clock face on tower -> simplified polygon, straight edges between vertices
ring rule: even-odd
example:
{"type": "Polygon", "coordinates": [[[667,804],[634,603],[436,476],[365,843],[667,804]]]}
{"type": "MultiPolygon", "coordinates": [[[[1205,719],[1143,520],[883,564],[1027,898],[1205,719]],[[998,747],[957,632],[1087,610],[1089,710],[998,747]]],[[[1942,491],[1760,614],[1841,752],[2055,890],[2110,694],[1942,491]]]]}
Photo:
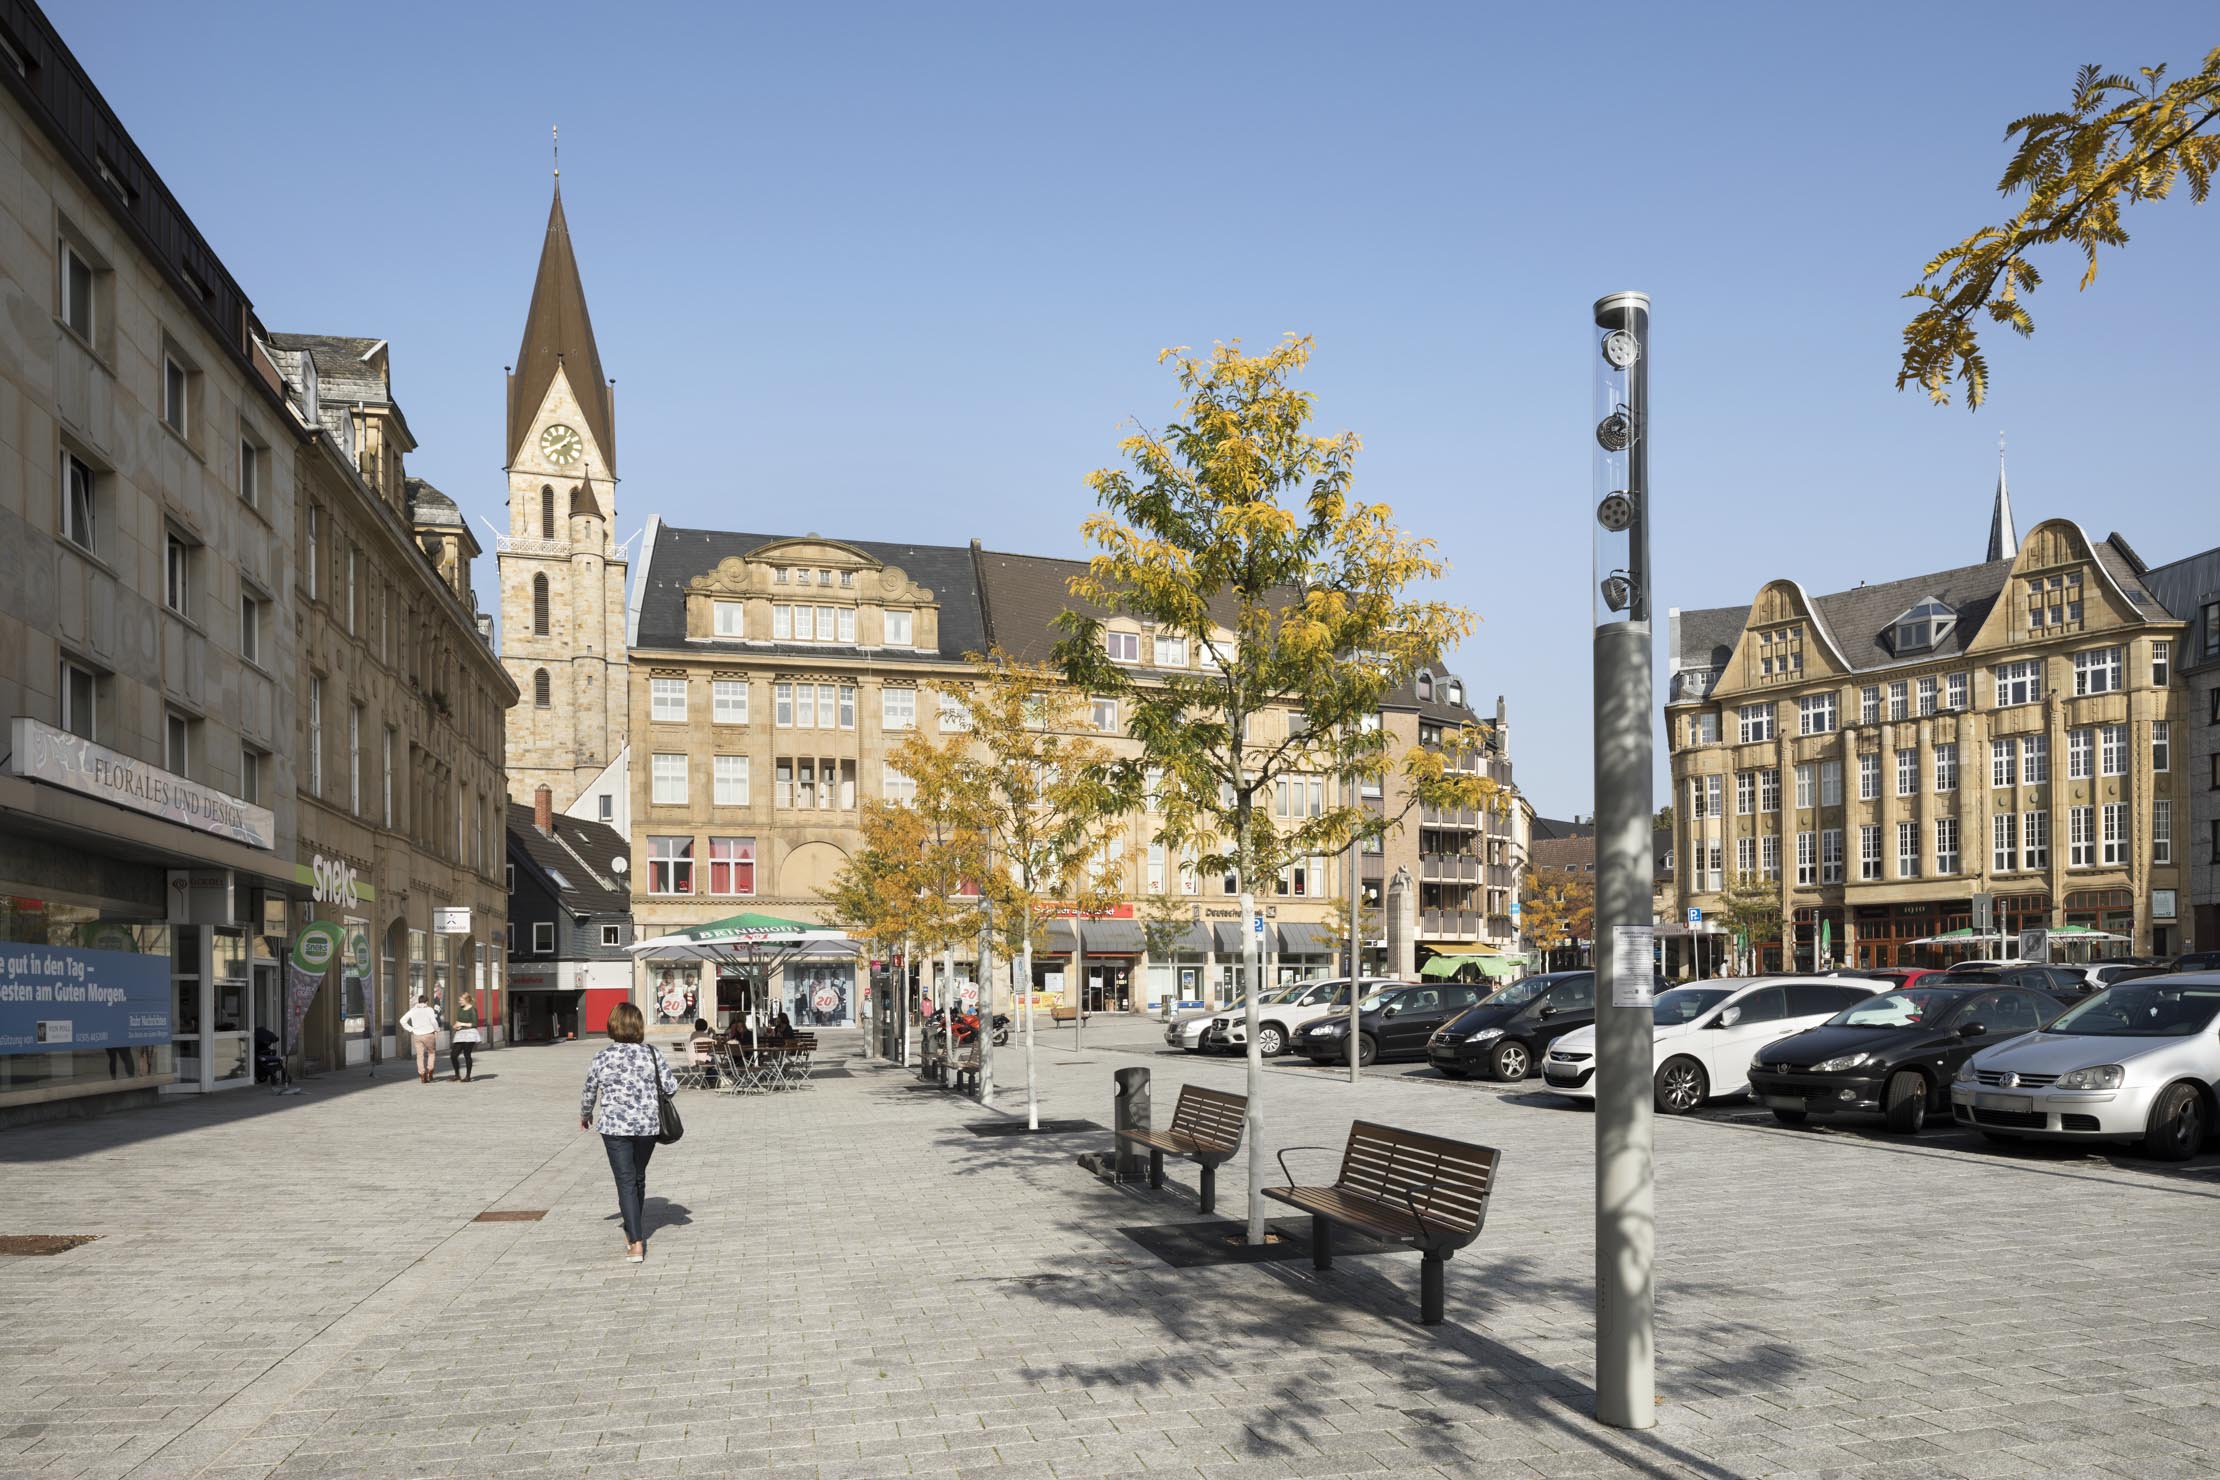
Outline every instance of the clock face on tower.
{"type": "Polygon", "coordinates": [[[578,460],[582,452],[582,439],[577,431],[565,424],[554,424],[545,429],[540,439],[540,446],[544,456],[558,466],[567,467],[578,460]]]}

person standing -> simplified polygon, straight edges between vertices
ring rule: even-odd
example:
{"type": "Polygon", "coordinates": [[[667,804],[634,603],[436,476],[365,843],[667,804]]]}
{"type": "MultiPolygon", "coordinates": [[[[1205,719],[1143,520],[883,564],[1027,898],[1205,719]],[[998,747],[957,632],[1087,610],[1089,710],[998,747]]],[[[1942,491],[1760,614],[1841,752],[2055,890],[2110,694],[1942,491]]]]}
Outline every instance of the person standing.
{"type": "Polygon", "coordinates": [[[475,1047],[481,1041],[475,993],[465,988],[460,992],[456,1003],[454,1023],[450,1041],[450,1054],[456,1082],[468,1082],[471,1078],[475,1047]]]}
{"type": "Polygon", "coordinates": [[[420,1083],[432,1083],[436,1057],[436,1037],[439,1025],[438,1018],[427,995],[421,995],[398,1022],[398,1028],[412,1036],[415,1060],[420,1083]]]}
{"type": "Polygon", "coordinates": [[[661,1055],[644,1043],[645,1016],[637,1005],[627,1002],[611,1008],[607,1030],[611,1043],[599,1051],[589,1065],[580,1100],[580,1130],[591,1128],[601,1133],[617,1190],[620,1217],[627,1242],[627,1262],[642,1262],[646,1256],[645,1173],[663,1126],[658,1093],[676,1094],[677,1079],[661,1055]]]}

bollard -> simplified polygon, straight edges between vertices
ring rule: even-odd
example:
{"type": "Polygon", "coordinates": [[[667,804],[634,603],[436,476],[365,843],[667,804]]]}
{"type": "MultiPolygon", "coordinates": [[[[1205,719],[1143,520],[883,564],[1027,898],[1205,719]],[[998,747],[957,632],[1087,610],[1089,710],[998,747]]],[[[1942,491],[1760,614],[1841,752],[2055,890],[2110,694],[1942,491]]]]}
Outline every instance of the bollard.
{"type": "MultiPolygon", "coordinates": [[[[1142,1067],[1115,1070],[1114,1127],[1118,1132],[1151,1130],[1150,1070],[1142,1067]]],[[[1114,1180],[1121,1183],[1140,1180],[1144,1174],[1141,1156],[1121,1139],[1116,1145],[1114,1180]]]]}

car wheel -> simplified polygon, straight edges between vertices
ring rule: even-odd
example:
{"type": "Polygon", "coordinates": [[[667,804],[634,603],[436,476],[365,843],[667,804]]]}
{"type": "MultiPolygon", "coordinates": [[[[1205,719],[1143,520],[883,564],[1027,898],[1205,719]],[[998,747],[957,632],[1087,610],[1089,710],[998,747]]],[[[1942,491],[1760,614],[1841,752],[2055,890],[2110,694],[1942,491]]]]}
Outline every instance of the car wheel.
{"type": "Polygon", "coordinates": [[[1800,1109],[1787,1109],[1775,1107],[1771,1112],[1775,1119],[1783,1125],[1798,1126],[1805,1124],[1808,1118],[1808,1111],[1800,1109]]]}
{"type": "Polygon", "coordinates": [[[1902,1134],[1918,1134],[1926,1124],[1930,1093],[1925,1077],[1914,1071],[1900,1071],[1888,1080],[1884,1095],[1886,1122],[1890,1131],[1902,1134]]]}
{"type": "Polygon", "coordinates": [[[1525,1044],[1516,1040],[1505,1040],[1499,1042],[1490,1055],[1489,1066],[1492,1076],[1498,1080],[1522,1081],[1532,1069],[1531,1052],[1525,1044]]]}
{"type": "Polygon", "coordinates": [[[1469,1071],[1461,1067],[1442,1065],[1435,1065],[1440,1073],[1449,1079],[1462,1080],[1469,1078],[1469,1071]]]}
{"type": "Polygon", "coordinates": [[[2154,1105],[2142,1144],[2144,1153],[2159,1160],[2180,1161],[2189,1159],[2202,1148],[2206,1127],[2205,1105],[2193,1085],[2177,1083],[2164,1091],[2154,1105]]]}
{"type": "Polygon", "coordinates": [[[1694,1059],[1683,1056],[1671,1059],[1657,1071],[1654,1082],[1655,1107],[1662,1113],[1674,1115],[1686,1114],[1700,1106],[1708,1096],[1708,1079],[1703,1067],[1694,1059]]]}
{"type": "MultiPolygon", "coordinates": [[[[1360,1066],[1367,1066],[1373,1063],[1377,1056],[1377,1043],[1371,1035],[1360,1035],[1357,1041],[1357,1061],[1360,1066]]],[[[1346,1051],[1343,1062],[1347,1061],[1346,1051]]]]}
{"type": "Polygon", "coordinates": [[[1275,1057],[1285,1051],[1287,1045],[1283,1031],[1277,1024],[1265,1024],[1260,1027],[1257,1040],[1260,1054],[1264,1057],[1275,1057]]]}

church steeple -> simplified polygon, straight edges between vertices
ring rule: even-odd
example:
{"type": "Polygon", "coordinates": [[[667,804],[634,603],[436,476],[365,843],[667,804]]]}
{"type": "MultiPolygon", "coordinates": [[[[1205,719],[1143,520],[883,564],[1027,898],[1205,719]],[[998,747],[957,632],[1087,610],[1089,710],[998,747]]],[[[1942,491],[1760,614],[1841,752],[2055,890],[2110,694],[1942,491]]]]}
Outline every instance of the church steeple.
{"type": "Polygon", "coordinates": [[[613,394],[603,374],[557,180],[523,337],[509,385],[507,455],[513,465],[559,372],[567,382],[608,472],[615,473],[613,394]]]}
{"type": "Polygon", "coordinates": [[[2009,497],[2004,458],[2004,437],[1999,433],[1999,466],[1986,559],[1991,562],[2014,557],[2018,551],[2018,541],[2009,497]]]}

